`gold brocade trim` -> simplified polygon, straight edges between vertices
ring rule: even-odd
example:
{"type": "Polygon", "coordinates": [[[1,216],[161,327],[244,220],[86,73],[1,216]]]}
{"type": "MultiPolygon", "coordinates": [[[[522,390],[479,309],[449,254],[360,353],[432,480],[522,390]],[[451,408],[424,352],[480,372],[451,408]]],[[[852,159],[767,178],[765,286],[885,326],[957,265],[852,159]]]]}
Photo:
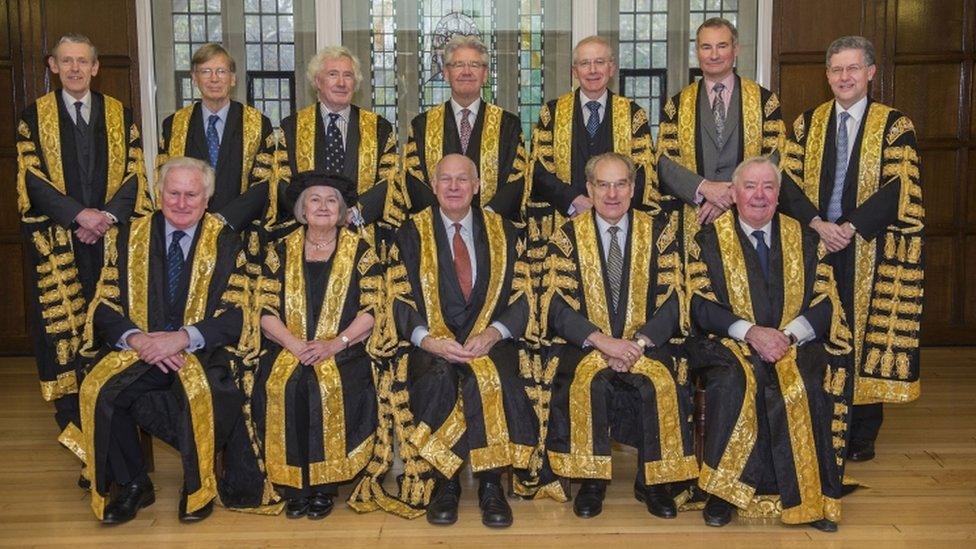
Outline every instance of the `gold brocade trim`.
{"type": "Polygon", "coordinates": [[[679,158],[675,159],[680,165],[693,172],[698,173],[696,153],[696,117],[699,82],[694,82],[680,91],[679,99],[677,133],[679,152],[679,158]]]}
{"type": "Polygon", "coordinates": [[[217,494],[214,467],[215,460],[214,417],[212,394],[204,369],[196,355],[191,353],[185,353],[185,364],[178,370],[178,376],[189,404],[190,417],[199,474],[200,488],[187,496],[186,510],[190,513],[197,511],[215,498],[217,494]]]}
{"type": "Polygon", "coordinates": [[[286,402],[285,391],[287,382],[300,365],[298,359],[288,349],[283,349],[273,364],[266,383],[266,424],[264,441],[265,459],[269,481],[275,484],[297,488],[302,488],[302,476],[300,467],[288,465],[286,454],[286,402]]]}
{"type": "Polygon", "coordinates": [[[631,120],[631,102],[628,98],[618,95],[613,95],[611,100],[612,134],[613,148],[614,152],[632,158],[633,147],[632,144],[632,138],[633,134],[631,120]]]}
{"type": "MultiPolygon", "coordinates": [[[[631,210],[631,222],[630,269],[629,273],[625,327],[622,337],[626,339],[632,339],[637,331],[647,320],[648,294],[650,279],[651,260],[652,246],[648,244],[654,242],[653,227],[653,220],[649,214],[636,210],[631,210]]],[[[589,298],[586,304],[589,308],[589,298]]]]}
{"type": "Polygon", "coordinates": [[[763,134],[763,109],[761,101],[761,88],[757,83],[746,78],[740,78],[741,107],[740,111],[743,125],[743,159],[759,156],[762,154],[763,134]]]}
{"type": "Polygon", "coordinates": [[[60,138],[60,126],[57,100],[57,92],[50,92],[37,100],[38,136],[42,154],[44,158],[49,182],[61,194],[67,194],[63,173],[61,143],[60,138]]]}
{"type": "Polygon", "coordinates": [[[376,113],[359,108],[359,120],[360,142],[358,153],[357,189],[358,195],[362,196],[367,191],[376,183],[377,161],[378,146],[377,141],[377,129],[378,117],[376,113]]]}
{"type": "Polygon", "coordinates": [[[705,492],[716,495],[740,508],[747,508],[755,492],[755,487],[746,484],[740,480],[743,471],[755,445],[758,433],[758,423],[755,400],[756,390],[756,382],[751,363],[738,343],[728,339],[721,339],[722,344],[732,352],[742,370],[745,383],[741,409],[717,468],[713,469],[705,463],[702,463],[698,485],[705,492]]]}
{"type": "Polygon", "coordinates": [[[755,315],[753,309],[747,270],[741,245],[737,234],[735,217],[729,213],[720,216],[714,222],[725,280],[732,311],[738,317],[755,323],[755,315]]]}
{"type": "Polygon", "coordinates": [[[169,144],[167,148],[167,152],[170,157],[185,156],[185,151],[186,143],[189,131],[189,125],[193,110],[197,107],[195,103],[179,110],[174,113],[169,144]]]}
{"type": "Polygon", "coordinates": [[[895,403],[902,403],[914,401],[919,397],[921,386],[919,380],[911,381],[905,381],[858,376],[855,382],[855,392],[853,404],[858,405],[882,402],[895,403]]]}
{"type": "Polygon", "coordinates": [[[804,256],[802,242],[803,233],[799,221],[781,214],[779,217],[782,265],[782,275],[784,296],[780,327],[785,328],[787,324],[800,315],[806,286],[804,267],[804,256]]]}
{"type": "Polygon", "coordinates": [[[571,184],[572,174],[572,132],[576,93],[576,90],[559,97],[556,102],[555,113],[552,129],[552,139],[553,159],[556,177],[561,181],[567,184],[571,184]]]}
{"type": "Polygon", "coordinates": [[[128,142],[124,116],[124,108],[121,102],[107,95],[104,98],[105,119],[107,139],[107,165],[108,169],[106,185],[105,202],[109,202],[121,186],[125,177],[127,165],[126,149],[128,142]]]}
{"type": "Polygon", "coordinates": [[[500,135],[501,122],[504,110],[493,104],[483,103],[485,110],[481,139],[479,176],[480,184],[480,204],[487,204],[495,194],[498,186],[500,135]]]}
{"type": "Polygon", "coordinates": [[[128,241],[127,275],[128,307],[129,318],[141,329],[148,329],[148,321],[149,255],[152,221],[152,216],[145,216],[132,221],[128,241]]]}
{"type": "Polygon", "coordinates": [[[40,381],[40,388],[42,397],[45,401],[50,402],[58,399],[69,394],[73,394],[78,392],[77,376],[75,371],[68,371],[58,374],[56,379],[51,381],[40,381]]]}
{"type": "Polygon", "coordinates": [[[263,125],[263,114],[257,109],[247,105],[242,105],[243,109],[242,117],[243,131],[243,140],[242,147],[243,153],[241,174],[240,193],[242,194],[248,189],[250,182],[250,177],[257,153],[261,145],[263,125]]]}
{"type": "Polygon", "coordinates": [[[189,283],[189,290],[184,311],[184,324],[189,325],[195,324],[203,320],[206,312],[208,293],[212,276],[216,267],[217,251],[217,240],[224,224],[211,214],[205,213],[199,225],[200,234],[194,252],[189,283]]]}
{"type": "MultiPolygon", "coordinates": [[[[286,260],[284,278],[284,316],[285,322],[292,334],[304,340],[307,336],[307,318],[305,281],[303,261],[304,255],[305,227],[303,227],[289,234],[285,239],[286,260]]],[[[268,258],[275,257],[269,253],[268,258]]],[[[321,312],[328,314],[328,310],[321,312]]]]}
{"type": "MultiPolygon", "coordinates": [[[[609,305],[607,301],[599,249],[596,242],[598,238],[594,216],[592,210],[587,210],[575,218],[573,225],[576,235],[576,252],[579,259],[578,263],[588,319],[605,334],[612,334],[609,315],[609,305]]],[[[651,246],[650,241],[647,241],[646,246],[651,246]]]]}
{"type": "Polygon", "coordinates": [[[442,157],[443,153],[444,123],[446,104],[440,104],[428,110],[426,114],[424,134],[424,144],[425,146],[424,155],[427,184],[433,187],[433,180],[436,168],[442,157]]]}
{"type": "Polygon", "coordinates": [[[471,448],[470,459],[472,470],[476,472],[502,467],[513,464],[516,457],[520,460],[521,468],[526,468],[531,448],[527,452],[521,451],[517,453],[510,440],[503,403],[501,382],[496,366],[490,358],[483,356],[473,360],[468,364],[474,375],[478,387],[486,435],[486,448],[471,448]]]}
{"type": "Polygon", "coordinates": [[[611,456],[602,456],[594,455],[593,442],[593,423],[591,394],[593,381],[600,372],[608,368],[608,364],[599,351],[592,351],[584,357],[577,366],[569,389],[570,443],[569,453],[563,453],[547,450],[554,473],[560,476],[574,478],[611,479],[611,456]]]}
{"type": "MultiPolygon", "coordinates": [[[[344,228],[339,230],[338,240],[334,254],[333,266],[324,295],[322,308],[315,331],[315,339],[324,341],[338,337],[340,319],[344,303],[350,286],[359,240],[357,235],[344,228]]],[[[305,331],[295,336],[305,338],[305,331]]],[[[299,261],[302,261],[303,254],[299,254],[299,261]]],[[[304,306],[301,311],[304,316],[305,311],[304,306]]],[[[291,261],[290,255],[286,261],[291,261]]]]}
{"type": "MultiPolygon", "coordinates": [[[[87,464],[87,455],[85,451],[85,442],[84,435],[74,423],[69,422],[58,437],[58,441],[72,452],[83,464],[87,464]]],[[[87,476],[89,472],[86,466],[83,471],[85,478],[91,479],[87,476]]]]}
{"type": "Polygon", "coordinates": [[[102,520],[107,499],[98,491],[97,476],[97,463],[95,449],[95,410],[102,387],[112,378],[139,360],[138,353],[131,350],[127,351],[109,353],[96,364],[85,378],[80,389],[79,397],[81,425],[84,443],[83,448],[84,455],[88,457],[86,464],[92,484],[91,491],[91,507],[97,519],[102,520]]]}
{"type": "Polygon", "coordinates": [[[417,454],[448,478],[452,477],[464,461],[452,450],[466,431],[466,425],[463,408],[463,402],[459,395],[451,412],[439,428],[432,432],[431,427],[425,423],[420,422],[409,436],[408,443],[417,449],[417,454]]]}
{"type": "Polygon", "coordinates": [[[296,168],[299,173],[314,170],[315,166],[315,142],[317,125],[316,120],[319,110],[319,103],[314,103],[298,112],[296,119],[296,131],[294,147],[295,147],[295,160],[296,168]]]}
{"type": "Polygon", "coordinates": [[[802,183],[804,192],[810,200],[812,204],[819,207],[820,201],[820,181],[823,156],[827,130],[829,126],[834,103],[832,99],[817,107],[812,115],[804,149],[805,153],[803,162],[804,178],[802,183]]]}
{"type": "Polygon", "coordinates": [[[681,428],[682,420],[678,405],[678,391],[673,378],[666,365],[659,361],[645,357],[640,358],[631,369],[630,373],[646,377],[653,384],[658,418],[658,432],[661,456],[660,460],[644,462],[645,484],[650,485],[686,480],[696,478],[699,473],[697,461],[694,455],[685,455],[681,428]]]}
{"type": "MultiPolygon", "coordinates": [[[[859,166],[856,205],[860,206],[878,190],[881,171],[882,149],[886,124],[891,108],[876,102],[871,102],[864,118],[862,142],[859,154],[859,166]]],[[[858,373],[864,358],[865,335],[872,289],[875,279],[875,268],[877,264],[877,245],[874,240],[868,241],[863,239],[858,232],[852,242],[855,248],[854,293],[854,325],[852,329],[854,340],[854,363],[858,365],[858,373]]],[[[858,378],[855,382],[855,392],[857,390],[858,378]]]]}
{"type": "Polygon", "coordinates": [[[777,375],[785,407],[790,444],[800,501],[799,505],[783,509],[782,521],[789,524],[807,523],[824,518],[824,497],[822,493],[820,473],[807,393],[796,360],[796,346],[790,346],[789,351],[774,365],[777,375]]]}

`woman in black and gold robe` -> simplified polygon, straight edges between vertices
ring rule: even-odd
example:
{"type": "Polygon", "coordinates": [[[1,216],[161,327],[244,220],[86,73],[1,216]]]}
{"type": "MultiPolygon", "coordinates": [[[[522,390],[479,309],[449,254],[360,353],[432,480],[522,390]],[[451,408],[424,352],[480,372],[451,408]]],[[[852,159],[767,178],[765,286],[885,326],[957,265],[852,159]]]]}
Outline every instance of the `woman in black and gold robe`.
{"type": "Polygon", "coordinates": [[[372,250],[356,233],[342,227],[355,185],[342,176],[307,173],[295,178],[287,191],[301,227],[269,246],[259,284],[260,325],[265,339],[251,405],[259,438],[262,442],[269,479],[286,499],[286,516],[321,519],[332,511],[337,485],[355,478],[371,457],[377,410],[371,358],[364,344],[374,325],[373,314],[379,299],[379,265],[372,250]]]}

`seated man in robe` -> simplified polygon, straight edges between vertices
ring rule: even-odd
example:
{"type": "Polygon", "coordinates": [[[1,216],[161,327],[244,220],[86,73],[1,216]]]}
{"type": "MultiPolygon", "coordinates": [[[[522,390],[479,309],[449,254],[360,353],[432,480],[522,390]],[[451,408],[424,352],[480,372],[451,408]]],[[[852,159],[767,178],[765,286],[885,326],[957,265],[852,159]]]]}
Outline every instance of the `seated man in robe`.
{"type": "Polygon", "coordinates": [[[146,427],[152,432],[170,432],[169,440],[181,453],[184,475],[178,516],[183,523],[203,520],[211,513],[218,486],[214,471],[215,452],[221,448],[240,417],[242,397],[230,371],[231,347],[237,343],[242,329],[242,312],[224,299],[240,245],[236,232],[205,210],[214,189],[214,170],[202,160],[175,156],[162,167],[158,187],[161,210],[107,234],[106,256],[86,333],[88,340],[94,331],[106,343],[79,389],[84,452],[92,481],[92,509],[103,524],[118,524],[134,519],[138,510],[155,502],[153,485],[147,473],[139,445],[135,404],[147,394],[171,396],[152,418],[156,424],[146,427]],[[116,496],[106,502],[112,482],[121,486],[116,496]]]}
{"type": "Polygon", "coordinates": [[[396,378],[404,380],[398,400],[408,401],[408,409],[396,411],[401,454],[406,461],[399,499],[417,508],[426,505],[427,520],[433,524],[455,523],[461,489],[457,473],[467,459],[479,481],[479,502],[485,526],[504,527],[512,524],[512,511],[506,500],[500,474],[509,466],[524,471],[537,441],[537,421],[520,372],[518,344],[531,320],[527,275],[529,270],[522,261],[523,247],[515,228],[498,214],[471,206],[480,184],[474,162],[460,154],[445,155],[435,170],[434,187],[437,204],[410,218],[397,234],[388,275],[392,304],[392,326],[401,341],[396,378]]]}
{"type": "Polygon", "coordinates": [[[735,208],[701,229],[696,238],[701,253],[690,262],[691,315],[697,335],[686,343],[693,367],[699,368],[706,391],[705,414],[706,436],[698,486],[709,495],[703,513],[706,525],[723,526],[731,520],[733,506],[744,516],[754,516],[763,508],[782,509],[781,520],[788,524],[809,524],[821,531],[836,531],[840,513],[843,456],[849,409],[850,372],[849,368],[850,334],[845,324],[831,268],[823,260],[817,234],[796,220],[776,212],[780,188],[780,172],[767,158],[753,157],[741,163],[732,176],[735,208]]]}
{"type": "Polygon", "coordinates": [[[554,474],[583,481],[573,506],[578,517],[589,518],[600,514],[607,484],[611,478],[611,438],[638,449],[638,465],[634,493],[651,514],[662,518],[675,518],[677,510],[668,484],[695,478],[698,473],[689,421],[692,411],[684,362],[678,360],[668,340],[679,334],[680,302],[682,288],[677,248],[677,216],[657,218],[631,208],[637,171],[631,158],[613,151],[590,158],[585,168],[587,192],[594,209],[583,212],[557,230],[550,241],[549,266],[541,308],[558,362],[553,384],[547,436],[548,458],[554,474]]]}

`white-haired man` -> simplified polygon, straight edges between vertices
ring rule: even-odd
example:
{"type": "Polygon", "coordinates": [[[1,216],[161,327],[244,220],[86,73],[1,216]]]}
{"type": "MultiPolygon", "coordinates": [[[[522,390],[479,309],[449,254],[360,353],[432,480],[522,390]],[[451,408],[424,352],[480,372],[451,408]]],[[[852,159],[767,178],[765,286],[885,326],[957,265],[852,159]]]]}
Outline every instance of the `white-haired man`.
{"type": "Polygon", "coordinates": [[[405,155],[404,178],[412,212],[418,212],[436,203],[433,188],[434,171],[441,158],[451,154],[462,154],[475,162],[481,186],[474,205],[489,208],[510,220],[520,221],[523,213],[523,197],[527,164],[520,120],[518,116],[482,99],[481,94],[488,77],[490,60],[488,49],[478,37],[458,34],[448,40],[444,50],[444,75],[451,88],[451,99],[416,116],[411,122],[405,155]]]}

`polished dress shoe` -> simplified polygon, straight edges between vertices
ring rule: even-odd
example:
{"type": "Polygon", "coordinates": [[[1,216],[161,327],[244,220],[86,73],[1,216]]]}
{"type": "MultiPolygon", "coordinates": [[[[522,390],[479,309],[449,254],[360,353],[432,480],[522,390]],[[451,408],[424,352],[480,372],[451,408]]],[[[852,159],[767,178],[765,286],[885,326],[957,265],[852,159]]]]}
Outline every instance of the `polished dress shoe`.
{"type": "Polygon", "coordinates": [[[852,439],[850,443],[848,455],[848,460],[856,462],[860,462],[869,461],[875,457],[874,441],[865,441],[852,439]]]}
{"type": "Polygon", "coordinates": [[[710,495],[707,500],[703,512],[704,523],[709,526],[720,527],[724,526],[730,522],[732,518],[732,504],[714,495],[710,495]]]}
{"type": "Polygon", "coordinates": [[[450,525],[456,523],[458,516],[458,508],[461,491],[460,483],[455,479],[440,479],[426,511],[426,516],[428,523],[436,525],[450,525]]]}
{"type": "Polygon", "coordinates": [[[810,526],[820,531],[830,533],[836,532],[838,529],[837,523],[831,520],[827,519],[821,519],[809,523],[810,526]]]}
{"type": "Polygon", "coordinates": [[[181,492],[178,515],[180,522],[189,524],[190,523],[196,523],[202,521],[211,515],[213,510],[213,500],[211,499],[206,505],[195,511],[191,512],[187,512],[187,492],[184,488],[181,492]]]}
{"type": "Polygon", "coordinates": [[[89,479],[87,479],[83,474],[79,476],[77,483],[78,487],[84,490],[89,490],[91,487],[91,483],[89,479]]]}
{"type": "Polygon", "coordinates": [[[106,507],[103,514],[102,523],[111,525],[124,523],[134,519],[139,509],[149,506],[155,502],[155,497],[153,484],[148,478],[133,481],[124,486],[118,495],[106,507]]]}
{"type": "Polygon", "coordinates": [[[510,527],[513,522],[512,510],[507,501],[502,486],[494,482],[482,482],[479,488],[479,507],[482,512],[482,521],[485,526],[495,528],[510,527]]]}
{"type": "Polygon", "coordinates": [[[673,499],[669,493],[666,485],[659,484],[648,486],[642,486],[635,483],[634,490],[635,498],[645,504],[649,513],[660,518],[671,519],[676,518],[677,514],[677,507],[673,499]]]}
{"type": "Polygon", "coordinates": [[[301,518],[307,514],[309,507],[309,500],[305,497],[301,497],[297,498],[287,499],[285,506],[285,516],[288,518],[301,518]]]}
{"type": "Polygon", "coordinates": [[[574,512],[578,517],[585,518],[591,518],[599,515],[602,511],[602,506],[606,490],[606,483],[601,481],[591,480],[584,480],[581,485],[577,493],[574,503],[574,512]]]}
{"type": "Polygon", "coordinates": [[[333,495],[322,493],[313,493],[308,500],[307,517],[310,519],[315,520],[324,518],[330,514],[334,507],[333,495]]]}

